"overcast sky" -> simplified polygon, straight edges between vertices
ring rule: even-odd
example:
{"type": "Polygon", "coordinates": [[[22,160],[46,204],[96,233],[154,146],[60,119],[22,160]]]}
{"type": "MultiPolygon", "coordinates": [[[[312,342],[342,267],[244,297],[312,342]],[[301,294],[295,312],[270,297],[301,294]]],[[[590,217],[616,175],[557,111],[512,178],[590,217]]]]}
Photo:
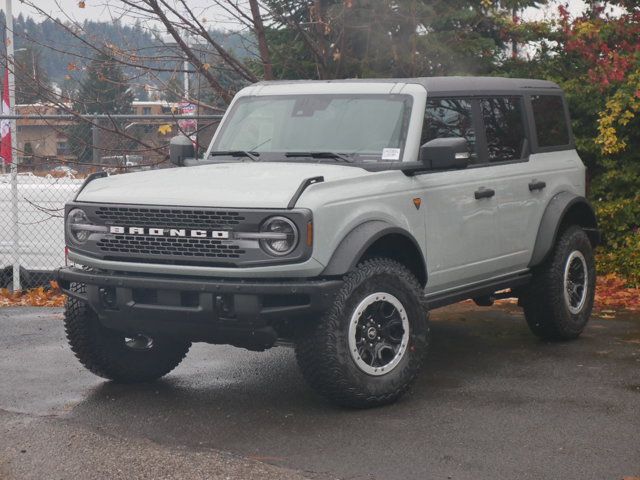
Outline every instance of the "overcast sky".
{"type": "MultiPolygon", "coordinates": [[[[79,0],[31,0],[55,16],[81,21],[86,19],[104,21],[111,21],[118,18],[124,21],[133,21],[129,18],[123,18],[121,3],[116,0],[85,0],[85,8],[79,8],[79,0]]],[[[211,0],[190,0],[189,3],[199,10],[199,16],[207,18],[209,24],[220,29],[233,29],[234,24],[227,13],[218,7],[211,7],[211,0]]],[[[556,0],[549,6],[542,9],[528,9],[524,16],[529,19],[537,19],[555,15],[558,3],[565,3],[556,0]]],[[[13,0],[14,14],[21,13],[38,18],[37,13],[30,7],[17,0],[13,0]]],[[[583,0],[568,0],[571,12],[577,15],[584,7],[583,0]]],[[[0,9],[4,9],[4,0],[0,0],[0,9]]]]}

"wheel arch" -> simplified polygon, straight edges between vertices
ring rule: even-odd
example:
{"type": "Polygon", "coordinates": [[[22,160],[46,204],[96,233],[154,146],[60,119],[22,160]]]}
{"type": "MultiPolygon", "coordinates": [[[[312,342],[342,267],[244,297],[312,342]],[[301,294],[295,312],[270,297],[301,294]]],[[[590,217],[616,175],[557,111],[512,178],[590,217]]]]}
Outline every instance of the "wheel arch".
{"type": "Polygon", "coordinates": [[[529,267],[533,267],[543,263],[551,252],[559,234],[567,225],[578,225],[584,229],[594,247],[600,243],[600,235],[597,224],[597,219],[593,208],[586,198],[567,191],[563,191],[557,194],[549,201],[541,219],[529,267]]]}
{"type": "Polygon", "coordinates": [[[407,267],[416,277],[422,286],[426,285],[427,279],[427,270],[424,256],[415,237],[409,232],[404,229],[392,225],[382,220],[372,220],[363,223],[354,228],[342,239],[322,273],[325,276],[339,276],[353,270],[360,262],[369,258],[382,257],[393,259],[407,267]]]}

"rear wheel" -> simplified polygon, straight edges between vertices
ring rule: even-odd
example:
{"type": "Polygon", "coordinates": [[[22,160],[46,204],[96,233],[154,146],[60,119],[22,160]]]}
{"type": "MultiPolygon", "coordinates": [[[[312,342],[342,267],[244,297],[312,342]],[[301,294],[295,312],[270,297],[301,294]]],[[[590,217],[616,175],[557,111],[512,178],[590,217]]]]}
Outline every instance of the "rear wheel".
{"type": "Polygon", "coordinates": [[[407,390],[419,371],[427,352],[429,331],[427,313],[422,300],[422,290],[416,279],[405,267],[394,261],[385,259],[373,259],[359,265],[356,270],[346,276],[344,285],[337,294],[333,308],[318,321],[305,327],[299,334],[296,345],[296,355],[304,377],[320,394],[339,404],[361,408],[377,406],[393,402],[407,390]]]}
{"type": "MultiPolygon", "coordinates": [[[[191,346],[191,342],[163,337],[153,337],[140,333],[125,334],[105,327],[100,323],[95,313],[82,301],[76,298],[69,297],[65,305],[64,324],[68,340],[72,350],[83,365],[94,374],[121,383],[136,383],[153,381],[165,375],[175,368],[183,359],[191,346]]],[[[73,284],[71,289],[79,293],[85,293],[85,285],[73,284]]]]}
{"type": "Polygon", "coordinates": [[[549,259],[535,273],[531,284],[523,296],[521,302],[524,308],[525,317],[532,332],[541,338],[555,340],[567,340],[577,338],[583,331],[590,317],[594,301],[596,273],[593,249],[589,239],[585,232],[578,226],[571,226],[562,232],[549,259]]]}

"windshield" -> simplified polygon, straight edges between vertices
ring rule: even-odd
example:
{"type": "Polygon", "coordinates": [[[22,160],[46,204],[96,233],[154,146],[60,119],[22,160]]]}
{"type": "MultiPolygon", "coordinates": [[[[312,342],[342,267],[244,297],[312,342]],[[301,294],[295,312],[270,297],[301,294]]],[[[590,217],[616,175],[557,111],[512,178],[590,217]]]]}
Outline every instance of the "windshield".
{"type": "Polygon", "coordinates": [[[299,157],[328,158],[341,161],[346,156],[356,161],[396,161],[401,160],[411,111],[412,99],[409,95],[314,94],[310,95],[289,95],[242,97],[235,102],[212,147],[211,152],[247,152],[258,153],[261,160],[285,160],[295,160],[299,153],[299,157]],[[322,157],[313,153],[331,154],[322,157]]]}

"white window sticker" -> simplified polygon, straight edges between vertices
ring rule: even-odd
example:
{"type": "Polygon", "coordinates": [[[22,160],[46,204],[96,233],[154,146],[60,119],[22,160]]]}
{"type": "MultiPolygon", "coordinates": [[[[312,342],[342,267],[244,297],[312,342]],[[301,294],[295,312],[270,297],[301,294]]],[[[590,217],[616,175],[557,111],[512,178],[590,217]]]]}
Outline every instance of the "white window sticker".
{"type": "Polygon", "coordinates": [[[384,148],[382,152],[382,160],[399,160],[400,156],[401,149],[397,148],[384,148]]]}

